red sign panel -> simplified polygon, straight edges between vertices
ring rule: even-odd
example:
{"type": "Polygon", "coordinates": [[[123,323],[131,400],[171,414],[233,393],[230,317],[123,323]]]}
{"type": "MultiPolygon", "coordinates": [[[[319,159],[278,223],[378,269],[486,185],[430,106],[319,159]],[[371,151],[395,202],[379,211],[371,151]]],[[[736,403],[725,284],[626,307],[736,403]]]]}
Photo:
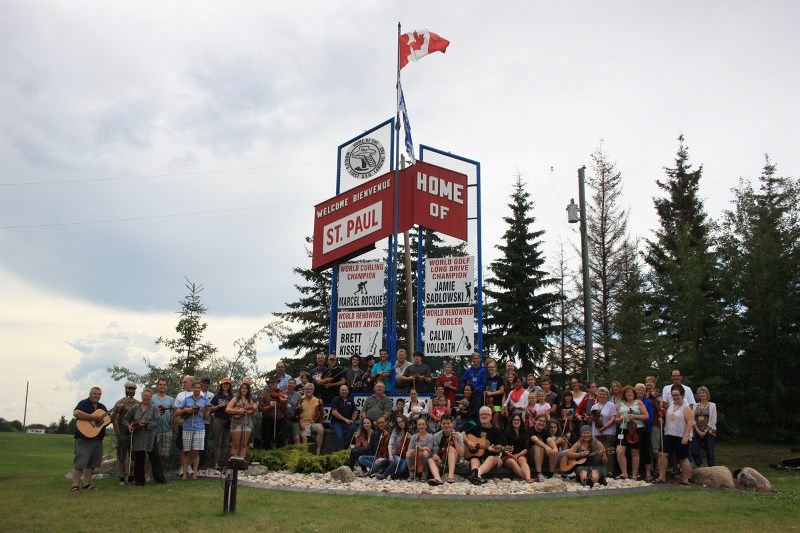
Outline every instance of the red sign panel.
{"type": "MultiPolygon", "coordinates": [[[[394,198],[394,172],[390,172],[319,204],[315,208],[312,268],[317,271],[326,268],[336,260],[355,256],[373,247],[374,243],[393,234],[394,198]]],[[[406,231],[415,224],[463,240],[467,240],[467,176],[423,161],[419,161],[412,166],[400,171],[400,182],[398,232],[406,231]]]]}
{"type": "Polygon", "coordinates": [[[312,269],[317,270],[325,268],[336,260],[354,255],[393,233],[394,193],[394,173],[390,172],[374,179],[315,206],[312,269]]]}
{"type": "Polygon", "coordinates": [[[417,163],[401,172],[402,176],[401,201],[401,217],[410,211],[409,227],[413,224],[463,240],[467,240],[467,190],[468,176],[418,160],[417,163]]]}

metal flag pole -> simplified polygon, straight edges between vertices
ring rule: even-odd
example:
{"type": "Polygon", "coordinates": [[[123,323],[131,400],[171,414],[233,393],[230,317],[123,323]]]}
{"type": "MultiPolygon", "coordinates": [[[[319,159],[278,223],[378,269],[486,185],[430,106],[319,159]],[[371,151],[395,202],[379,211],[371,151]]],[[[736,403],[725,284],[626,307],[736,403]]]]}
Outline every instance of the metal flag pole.
{"type": "Polygon", "coordinates": [[[400,97],[400,47],[401,23],[398,21],[396,44],[397,48],[396,61],[397,59],[396,95],[395,108],[396,106],[395,141],[394,190],[393,236],[392,241],[392,273],[393,279],[390,285],[393,292],[392,297],[392,311],[387,330],[388,343],[390,347],[390,356],[394,364],[395,359],[397,335],[396,319],[397,307],[397,287],[398,273],[397,269],[398,257],[399,207],[400,152],[399,139],[400,111],[399,107],[400,97]]]}

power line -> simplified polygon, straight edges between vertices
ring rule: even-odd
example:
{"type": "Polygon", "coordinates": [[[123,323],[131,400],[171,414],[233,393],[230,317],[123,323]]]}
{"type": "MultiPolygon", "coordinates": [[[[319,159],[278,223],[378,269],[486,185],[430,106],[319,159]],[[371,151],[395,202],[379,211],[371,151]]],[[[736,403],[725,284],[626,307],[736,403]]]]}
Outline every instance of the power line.
{"type": "Polygon", "coordinates": [[[0,226],[0,229],[21,229],[51,227],[70,226],[100,224],[121,222],[140,221],[184,217],[212,214],[227,213],[241,211],[306,204],[313,203],[310,201],[299,201],[294,202],[237,208],[215,210],[185,213],[124,218],[69,222],[56,223],[21,225],[0,226]]]}
{"type": "Polygon", "coordinates": [[[89,179],[91,178],[69,180],[65,180],[14,182],[0,182],[0,186],[22,186],[39,185],[62,184],[103,182],[107,182],[148,179],[172,177],[179,177],[220,173],[238,172],[282,168],[297,166],[307,166],[331,163],[333,161],[315,161],[317,162],[295,163],[291,163],[242,168],[212,170],[177,173],[116,177],[89,179]]]}

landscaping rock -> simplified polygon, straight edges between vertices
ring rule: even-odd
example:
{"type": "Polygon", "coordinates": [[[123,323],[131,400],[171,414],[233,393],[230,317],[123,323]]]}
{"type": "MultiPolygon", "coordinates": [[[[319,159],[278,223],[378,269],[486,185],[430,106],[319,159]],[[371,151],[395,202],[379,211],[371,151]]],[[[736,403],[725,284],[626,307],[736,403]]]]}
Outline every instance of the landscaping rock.
{"type": "Polygon", "coordinates": [[[252,476],[265,475],[268,473],[268,469],[266,466],[260,465],[251,464],[244,473],[245,475],[252,476]]]}
{"type": "Polygon", "coordinates": [[[737,472],[737,480],[741,488],[760,491],[772,491],[772,487],[770,481],[757,471],[750,467],[746,467],[737,472]]]}
{"type": "Polygon", "coordinates": [[[730,470],[724,466],[715,466],[713,467],[700,467],[693,470],[692,475],[692,479],[695,484],[711,487],[735,488],[733,476],[730,470]]]}
{"type": "Polygon", "coordinates": [[[560,479],[550,478],[544,481],[541,485],[541,492],[561,492],[566,491],[566,485],[564,481],[560,479]]]}
{"type": "Polygon", "coordinates": [[[331,478],[342,483],[350,483],[356,480],[356,477],[352,470],[347,466],[342,466],[330,472],[331,478]]]}

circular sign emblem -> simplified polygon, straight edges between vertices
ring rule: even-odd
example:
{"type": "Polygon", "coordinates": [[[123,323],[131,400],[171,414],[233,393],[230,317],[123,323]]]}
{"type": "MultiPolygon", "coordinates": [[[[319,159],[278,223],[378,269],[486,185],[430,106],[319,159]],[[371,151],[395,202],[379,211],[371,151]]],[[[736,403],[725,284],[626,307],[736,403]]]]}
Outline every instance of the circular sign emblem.
{"type": "Polygon", "coordinates": [[[371,138],[362,138],[353,143],[345,155],[344,162],[345,167],[348,173],[355,178],[360,179],[367,179],[376,175],[384,165],[385,159],[385,149],[379,141],[371,138]]]}

